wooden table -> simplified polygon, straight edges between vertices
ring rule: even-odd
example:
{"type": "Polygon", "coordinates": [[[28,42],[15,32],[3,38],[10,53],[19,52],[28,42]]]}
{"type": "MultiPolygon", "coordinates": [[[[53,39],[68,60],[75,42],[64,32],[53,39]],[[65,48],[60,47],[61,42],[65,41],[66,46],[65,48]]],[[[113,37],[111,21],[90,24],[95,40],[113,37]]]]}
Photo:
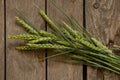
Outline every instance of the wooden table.
{"type": "MultiPolygon", "coordinates": [[[[20,45],[23,41],[14,40],[8,39],[8,35],[12,35],[21,33],[25,33],[24,29],[19,26],[21,25],[16,24],[15,17],[17,15],[16,10],[17,9],[26,16],[27,19],[38,29],[42,29],[50,31],[50,30],[51,29],[47,28],[47,25],[38,14],[39,9],[35,7],[38,6],[46,12],[48,16],[57,22],[65,19],[61,13],[48,1],[50,0],[0,0],[0,34],[0,50],[1,48],[0,57],[0,80],[120,80],[120,75],[115,74],[111,72],[102,69],[98,69],[81,65],[69,64],[68,63],[56,62],[51,59],[41,62],[37,61],[41,58],[46,57],[44,56],[54,54],[50,51],[42,50],[29,52],[23,51],[19,51],[15,50],[15,45],[20,45]]],[[[105,44],[107,45],[112,44],[110,43],[120,45],[120,0],[55,0],[56,3],[63,8],[63,9],[66,13],[71,14],[89,31],[90,31],[93,36],[97,38],[105,44]]]]}

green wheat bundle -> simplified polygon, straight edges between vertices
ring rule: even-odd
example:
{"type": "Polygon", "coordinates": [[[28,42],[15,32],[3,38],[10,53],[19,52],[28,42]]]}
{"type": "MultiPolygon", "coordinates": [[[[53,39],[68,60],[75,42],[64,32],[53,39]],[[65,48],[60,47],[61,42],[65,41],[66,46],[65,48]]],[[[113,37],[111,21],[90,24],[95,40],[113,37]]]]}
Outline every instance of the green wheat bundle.
{"type": "Polygon", "coordinates": [[[19,17],[16,17],[17,22],[21,24],[29,33],[27,34],[23,34],[11,36],[9,36],[9,38],[18,39],[22,39],[27,41],[24,46],[20,46],[16,47],[16,49],[21,50],[34,50],[43,48],[52,49],[57,53],[54,55],[65,55],[74,59],[70,60],[73,61],[77,63],[81,63],[86,65],[91,66],[103,68],[109,70],[118,74],[120,74],[120,56],[114,54],[110,49],[105,46],[100,42],[91,36],[90,35],[75,19],[70,17],[66,15],[67,19],[71,22],[71,25],[68,24],[64,21],[61,22],[61,25],[56,24],[43,12],[45,11],[40,10],[39,12],[41,16],[49,25],[49,27],[54,31],[52,32],[53,33],[42,30],[37,30],[30,25],[23,19],[19,17]],[[79,28],[79,32],[78,30],[79,28]]]}

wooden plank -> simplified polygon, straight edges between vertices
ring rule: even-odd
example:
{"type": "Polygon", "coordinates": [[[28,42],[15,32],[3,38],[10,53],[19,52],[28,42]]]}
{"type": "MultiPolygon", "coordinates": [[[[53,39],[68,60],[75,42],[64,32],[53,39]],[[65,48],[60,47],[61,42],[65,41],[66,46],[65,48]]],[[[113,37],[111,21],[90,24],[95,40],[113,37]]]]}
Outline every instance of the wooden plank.
{"type": "MultiPolygon", "coordinates": [[[[86,0],[86,20],[87,28],[91,33],[95,35],[96,38],[98,35],[100,42],[101,40],[104,44],[108,45],[106,44],[112,43],[114,42],[114,38],[115,38],[116,31],[120,26],[119,22],[120,18],[120,13],[119,15],[120,11],[119,7],[120,3],[119,0],[86,0]]],[[[120,80],[120,78],[118,79],[116,78],[116,74],[113,73],[108,71],[102,71],[98,69],[94,69],[89,67],[88,70],[88,80],[120,80]]]]}
{"type": "MultiPolygon", "coordinates": [[[[48,80],[81,80],[83,79],[82,75],[83,77],[82,72],[83,74],[82,65],[76,65],[59,62],[56,62],[51,59],[49,60],[48,61],[48,80]]],[[[64,11],[71,14],[81,23],[82,23],[82,22],[83,18],[82,20],[83,14],[82,15],[83,11],[82,13],[83,6],[83,2],[82,1],[84,0],[55,0],[55,2],[59,5],[57,6],[61,6],[64,11]]],[[[48,14],[54,21],[59,22],[62,20],[65,20],[65,16],[62,15],[52,4],[48,2],[47,9],[48,14]]],[[[47,53],[49,54],[53,53],[51,52],[47,53]]],[[[56,59],[59,59],[59,57],[56,57],[56,59]]],[[[62,56],[61,58],[63,58],[62,56]]]]}
{"type": "Polygon", "coordinates": [[[0,51],[1,49],[0,54],[0,80],[4,80],[4,1],[2,0],[0,0],[0,20],[1,18],[0,23],[0,51]]]}
{"type": "MultiPolygon", "coordinates": [[[[112,32],[110,33],[114,33],[113,38],[114,44],[120,46],[120,26],[119,26],[117,27],[116,31],[113,27],[113,31],[111,27],[112,32]]],[[[114,53],[120,56],[120,50],[114,50],[114,53]]],[[[120,75],[116,75],[115,80],[120,80],[120,75]]],[[[119,17],[118,22],[118,26],[120,23],[119,24],[120,21],[120,15],[117,17],[119,17]]],[[[120,8],[119,11],[120,13],[120,8]]]]}
{"type": "MultiPolygon", "coordinates": [[[[39,62],[38,59],[42,58],[46,55],[43,54],[45,53],[44,50],[38,51],[33,51],[28,52],[15,50],[15,46],[18,45],[22,44],[25,41],[20,41],[11,39],[7,39],[7,70],[6,74],[7,80],[46,80],[45,77],[45,62],[39,62]]],[[[39,4],[44,11],[45,7],[45,0],[6,0],[7,15],[6,17],[7,27],[6,31],[7,35],[8,38],[8,35],[22,34],[26,32],[25,31],[20,25],[16,24],[15,17],[17,15],[15,9],[16,8],[20,10],[26,16],[28,20],[34,24],[37,29],[43,28],[44,30],[44,22],[41,17],[40,17],[38,13],[38,9],[34,6],[35,4],[39,6],[39,4]]]]}

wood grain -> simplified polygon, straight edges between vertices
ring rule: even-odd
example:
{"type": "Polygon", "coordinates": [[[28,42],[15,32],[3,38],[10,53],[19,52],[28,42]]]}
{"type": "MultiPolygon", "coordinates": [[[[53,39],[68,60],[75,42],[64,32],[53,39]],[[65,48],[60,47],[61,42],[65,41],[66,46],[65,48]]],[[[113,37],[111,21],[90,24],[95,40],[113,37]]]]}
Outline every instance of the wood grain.
{"type": "Polygon", "coordinates": [[[4,1],[2,0],[0,0],[0,80],[4,80],[4,1]]]}
{"type": "MultiPolygon", "coordinates": [[[[83,80],[82,73],[83,73],[82,66],[83,65],[76,65],[59,62],[56,62],[51,59],[49,60],[48,61],[48,80],[83,80]]],[[[55,0],[55,1],[58,6],[62,7],[63,10],[69,14],[72,14],[81,24],[82,22],[83,13],[82,11],[83,7],[83,3],[82,1],[84,0],[55,0]]],[[[48,14],[52,19],[53,20],[60,23],[62,21],[60,20],[65,20],[65,16],[62,15],[64,14],[62,14],[49,2],[48,1],[47,10],[48,14]]],[[[53,52],[48,52],[48,55],[52,53],[53,52]]],[[[59,57],[56,57],[56,59],[59,59],[59,57]]]]}
{"type": "MultiPolygon", "coordinates": [[[[98,39],[104,43],[104,44],[109,45],[113,44],[115,39],[115,35],[117,31],[117,30],[120,26],[120,22],[119,24],[120,18],[120,10],[119,6],[120,4],[119,0],[86,0],[86,19],[87,29],[93,34],[94,34],[95,37],[99,37],[98,39]]],[[[120,80],[119,76],[115,74],[111,72],[107,71],[106,70],[101,72],[102,71],[98,69],[94,69],[89,67],[88,70],[88,80],[120,80]],[[115,77],[117,76],[117,78],[115,77]],[[92,73],[94,74],[91,74],[92,73]]]]}
{"type": "MultiPolygon", "coordinates": [[[[24,41],[21,41],[10,39],[7,38],[7,73],[6,71],[7,75],[6,73],[7,80],[46,80],[45,77],[45,62],[39,62],[38,59],[42,58],[46,55],[43,54],[45,53],[44,50],[28,52],[15,50],[15,46],[20,45],[24,43],[24,41]]],[[[15,10],[16,8],[20,10],[27,18],[27,19],[35,25],[35,28],[39,29],[42,28],[44,29],[44,22],[41,18],[38,13],[38,9],[34,6],[35,4],[39,6],[39,4],[44,11],[45,7],[45,0],[6,0],[7,16],[6,14],[7,30],[6,28],[7,37],[10,35],[21,34],[26,33],[25,31],[20,25],[16,24],[15,17],[17,15],[15,10]]]]}

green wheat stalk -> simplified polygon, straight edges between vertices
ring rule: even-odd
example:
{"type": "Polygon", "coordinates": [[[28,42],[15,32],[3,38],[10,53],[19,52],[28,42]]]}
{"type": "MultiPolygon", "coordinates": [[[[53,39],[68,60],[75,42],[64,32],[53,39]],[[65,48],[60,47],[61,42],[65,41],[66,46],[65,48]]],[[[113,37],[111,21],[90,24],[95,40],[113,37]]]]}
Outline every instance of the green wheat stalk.
{"type": "MultiPolygon", "coordinates": [[[[115,73],[120,74],[120,56],[114,54],[111,50],[96,39],[91,36],[87,30],[86,30],[72,17],[70,17],[62,11],[60,10],[66,17],[70,22],[72,25],[67,24],[67,22],[63,21],[61,22],[62,26],[59,25],[54,23],[45,13],[43,10],[39,10],[39,13],[44,20],[49,24],[49,26],[53,32],[53,33],[42,30],[37,30],[30,25],[23,19],[17,16],[16,18],[17,22],[21,24],[29,33],[27,34],[21,34],[17,35],[9,36],[9,38],[26,40],[28,42],[24,44],[26,45],[21,46],[17,46],[16,49],[21,50],[34,50],[43,48],[52,49],[54,50],[56,54],[45,58],[46,59],[60,55],[65,55],[74,59],[72,60],[64,60],[62,61],[76,63],[81,64],[85,64],[89,66],[91,66],[103,68],[111,71],[115,73]],[[59,28],[60,27],[62,28],[59,28]]],[[[115,45],[114,47],[120,48],[120,47],[115,45]]]]}

